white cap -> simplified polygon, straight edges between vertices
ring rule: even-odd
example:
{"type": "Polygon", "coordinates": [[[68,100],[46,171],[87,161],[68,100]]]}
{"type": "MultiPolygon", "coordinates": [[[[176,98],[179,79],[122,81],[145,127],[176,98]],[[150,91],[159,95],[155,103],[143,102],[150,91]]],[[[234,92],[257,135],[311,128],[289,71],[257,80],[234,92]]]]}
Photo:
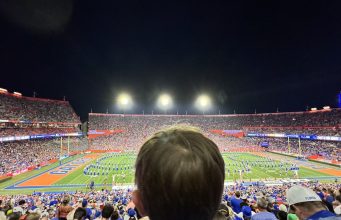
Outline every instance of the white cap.
{"type": "Polygon", "coordinates": [[[286,192],[287,202],[289,203],[289,207],[290,206],[297,203],[308,202],[317,201],[321,201],[320,197],[312,190],[308,188],[298,185],[294,185],[296,186],[293,186],[289,189],[286,192]]]}
{"type": "Polygon", "coordinates": [[[287,208],[284,204],[280,204],[282,205],[279,205],[279,210],[281,211],[288,212],[287,208]]]}

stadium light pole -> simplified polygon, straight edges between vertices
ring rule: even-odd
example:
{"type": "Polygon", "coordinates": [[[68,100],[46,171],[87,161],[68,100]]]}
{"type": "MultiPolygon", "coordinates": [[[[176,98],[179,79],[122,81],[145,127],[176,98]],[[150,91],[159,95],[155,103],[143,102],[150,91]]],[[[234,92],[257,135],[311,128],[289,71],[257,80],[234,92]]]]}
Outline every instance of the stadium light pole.
{"type": "Polygon", "coordinates": [[[203,94],[198,96],[195,102],[195,105],[197,109],[203,112],[204,115],[205,113],[205,111],[207,111],[211,109],[212,107],[212,101],[211,99],[208,95],[204,94],[203,94]]]}
{"type": "Polygon", "coordinates": [[[167,110],[171,109],[173,106],[173,102],[172,97],[168,94],[162,94],[158,97],[157,102],[157,107],[165,112],[165,114],[167,114],[167,110]]]}
{"type": "Polygon", "coordinates": [[[117,97],[117,105],[118,109],[123,110],[123,114],[125,114],[125,111],[131,109],[133,105],[133,101],[131,95],[127,93],[120,93],[117,97]]]}

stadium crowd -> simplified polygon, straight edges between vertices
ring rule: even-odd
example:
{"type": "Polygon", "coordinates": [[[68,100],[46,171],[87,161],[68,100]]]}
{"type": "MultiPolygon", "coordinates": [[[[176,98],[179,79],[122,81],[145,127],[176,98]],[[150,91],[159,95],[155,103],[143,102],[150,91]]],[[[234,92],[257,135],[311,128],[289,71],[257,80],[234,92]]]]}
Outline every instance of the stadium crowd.
{"type": "Polygon", "coordinates": [[[80,120],[69,103],[70,102],[64,101],[43,99],[26,97],[22,96],[20,97],[14,96],[10,94],[6,94],[0,93],[0,112],[1,120],[25,121],[44,122],[65,122],[80,123],[80,120]]]}
{"type": "MultiPolygon", "coordinates": [[[[80,120],[69,103],[66,101],[33,98],[21,96],[17,96],[7,93],[0,93],[0,176],[19,173],[24,170],[40,167],[49,161],[60,157],[60,139],[47,139],[15,140],[9,139],[15,136],[32,136],[42,134],[60,134],[80,132],[79,128],[80,120]]],[[[88,147],[86,138],[81,138],[71,137],[69,140],[70,152],[85,151],[88,147]]],[[[67,138],[64,136],[63,149],[67,148],[67,138]]]]}
{"type": "MultiPolygon", "coordinates": [[[[269,150],[278,151],[288,153],[288,144],[286,138],[259,138],[249,137],[239,138],[214,134],[211,130],[234,130],[242,132],[245,134],[249,132],[262,133],[310,134],[315,135],[340,136],[341,113],[341,109],[334,109],[329,111],[315,112],[284,113],[247,115],[213,116],[173,115],[175,116],[157,115],[117,115],[95,114],[89,114],[89,130],[123,130],[123,132],[106,136],[101,136],[90,140],[90,149],[120,150],[137,151],[137,146],[141,146],[145,139],[159,129],[176,124],[187,124],[198,127],[210,138],[216,143],[222,151],[232,151],[238,148],[243,148],[258,147],[261,142],[265,141],[269,143],[269,150]]],[[[308,157],[312,155],[317,155],[325,157],[325,159],[341,161],[341,142],[331,141],[321,141],[301,140],[301,152],[299,149],[297,139],[290,139],[291,153],[296,154],[302,153],[303,156],[308,157]]]]}
{"type": "Polygon", "coordinates": [[[318,130],[320,126],[321,130],[326,130],[326,127],[330,129],[338,129],[341,124],[341,109],[333,109],[328,111],[306,112],[272,113],[264,114],[249,114],[227,115],[121,115],[89,114],[89,130],[104,129],[119,129],[123,127],[127,128],[131,128],[131,126],[136,126],[140,128],[148,127],[150,125],[158,125],[159,128],[171,124],[180,124],[178,123],[189,124],[202,128],[232,130],[241,130],[245,127],[280,127],[290,129],[303,129],[318,130]]]}
{"type": "MultiPolygon", "coordinates": [[[[107,218],[111,217],[112,220],[122,219],[137,219],[140,217],[133,202],[131,188],[111,190],[101,189],[86,192],[78,191],[74,192],[52,193],[42,193],[38,192],[28,195],[0,195],[0,220],[10,219],[11,220],[18,220],[21,215],[31,215],[37,220],[42,219],[46,220],[53,219],[69,219],[67,220],[79,219],[74,217],[78,209],[81,208],[85,210],[83,218],[79,218],[88,220],[107,218]]],[[[254,219],[263,219],[261,218],[252,218],[252,216],[265,212],[275,220],[298,219],[294,214],[290,214],[289,205],[286,196],[286,191],[293,185],[289,184],[280,186],[252,185],[246,186],[242,183],[231,186],[225,186],[220,206],[217,212],[215,219],[243,220],[254,219]]],[[[314,190],[329,210],[337,215],[341,215],[341,185],[337,183],[332,184],[313,182],[301,183],[302,186],[307,187],[314,190]]]]}
{"type": "MultiPolygon", "coordinates": [[[[60,139],[39,139],[35,140],[18,141],[1,143],[0,148],[0,177],[7,174],[20,173],[20,171],[27,169],[36,168],[47,164],[47,162],[53,159],[58,159],[61,155],[61,146],[60,139]]],[[[85,138],[71,137],[69,141],[70,152],[79,152],[84,151],[88,148],[87,145],[87,141],[85,138]]],[[[67,155],[67,145],[68,147],[67,139],[63,140],[62,145],[63,153],[67,155]]]]}
{"type": "MultiPolygon", "coordinates": [[[[312,155],[317,155],[322,157],[328,160],[334,160],[341,161],[341,142],[316,141],[306,140],[300,142],[296,139],[292,139],[289,141],[290,149],[290,153],[303,156],[308,157],[312,155]],[[299,145],[301,146],[301,151],[299,146],[299,145]]],[[[271,138],[273,139],[268,139],[270,147],[269,148],[270,150],[275,151],[289,153],[288,140],[284,138],[285,139],[275,138],[271,138]]]]}

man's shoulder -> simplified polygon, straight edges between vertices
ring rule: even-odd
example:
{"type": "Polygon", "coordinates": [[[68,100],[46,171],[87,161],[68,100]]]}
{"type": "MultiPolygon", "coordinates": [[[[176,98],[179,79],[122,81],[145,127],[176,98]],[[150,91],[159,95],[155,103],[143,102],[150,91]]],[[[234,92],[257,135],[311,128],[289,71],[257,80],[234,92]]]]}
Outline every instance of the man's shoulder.
{"type": "Polygon", "coordinates": [[[318,220],[341,220],[341,216],[332,216],[328,217],[321,218],[318,220]]]}
{"type": "Polygon", "coordinates": [[[275,215],[273,213],[269,212],[259,212],[261,213],[257,213],[253,215],[252,215],[251,219],[254,220],[259,220],[257,219],[266,220],[272,220],[277,219],[275,215]]]}

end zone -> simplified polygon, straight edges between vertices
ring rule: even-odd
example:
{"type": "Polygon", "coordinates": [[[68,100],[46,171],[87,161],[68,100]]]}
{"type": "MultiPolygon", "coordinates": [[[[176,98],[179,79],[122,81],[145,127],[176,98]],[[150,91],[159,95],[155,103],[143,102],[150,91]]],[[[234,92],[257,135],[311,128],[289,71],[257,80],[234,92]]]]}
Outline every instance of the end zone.
{"type": "Polygon", "coordinates": [[[14,184],[4,189],[14,189],[27,188],[50,187],[55,183],[63,178],[67,176],[71,173],[77,170],[82,166],[90,161],[94,160],[94,158],[97,158],[97,154],[96,157],[92,157],[94,156],[89,157],[85,156],[76,159],[61,165],[29,178],[14,184]]]}

